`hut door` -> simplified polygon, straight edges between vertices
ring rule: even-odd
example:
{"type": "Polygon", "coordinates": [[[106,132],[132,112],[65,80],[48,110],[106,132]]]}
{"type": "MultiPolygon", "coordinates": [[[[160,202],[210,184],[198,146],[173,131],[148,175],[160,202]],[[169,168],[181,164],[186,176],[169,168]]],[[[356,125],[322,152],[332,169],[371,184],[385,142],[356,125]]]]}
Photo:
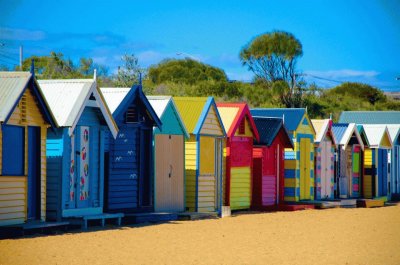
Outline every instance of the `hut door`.
{"type": "Polygon", "coordinates": [[[77,136],[79,144],[78,155],[79,153],[78,162],[77,172],[78,180],[76,184],[75,184],[77,196],[76,195],[77,201],[77,208],[85,208],[90,206],[89,199],[90,201],[90,172],[92,171],[91,166],[90,160],[91,156],[91,147],[90,149],[92,139],[90,133],[90,127],[86,126],[79,126],[77,132],[79,133],[77,136]]]}
{"type": "Polygon", "coordinates": [[[40,140],[40,127],[30,127],[29,125],[28,130],[28,219],[40,219],[40,194],[41,182],[40,171],[41,165],[40,161],[41,157],[40,140]]]}
{"type": "Polygon", "coordinates": [[[352,187],[351,192],[352,190],[352,197],[359,197],[360,187],[360,183],[361,175],[360,177],[361,159],[361,149],[359,145],[355,145],[353,148],[352,157],[351,161],[352,161],[352,187]]]}
{"type": "Polygon", "coordinates": [[[387,150],[383,149],[378,149],[378,166],[377,164],[378,170],[378,196],[386,196],[387,194],[387,167],[388,163],[387,154],[387,150]]]}
{"type": "Polygon", "coordinates": [[[311,199],[310,194],[310,156],[311,158],[310,151],[310,139],[306,138],[302,138],[300,141],[300,200],[306,200],[311,199]]]}
{"type": "Polygon", "coordinates": [[[394,146],[392,160],[393,170],[391,174],[393,175],[394,183],[392,184],[394,188],[394,193],[400,193],[400,151],[400,146],[394,146]]]}
{"type": "Polygon", "coordinates": [[[280,180],[280,146],[278,143],[275,156],[276,164],[276,199],[275,204],[279,204],[280,188],[279,184],[280,180]]]}
{"type": "Polygon", "coordinates": [[[330,198],[331,196],[331,146],[331,142],[327,140],[325,140],[321,142],[321,151],[320,155],[321,159],[320,164],[321,162],[321,198],[330,198]]]}
{"type": "Polygon", "coordinates": [[[152,206],[152,198],[151,200],[152,194],[151,184],[152,154],[152,129],[142,128],[140,131],[140,163],[139,186],[139,197],[140,207],[152,206]]]}

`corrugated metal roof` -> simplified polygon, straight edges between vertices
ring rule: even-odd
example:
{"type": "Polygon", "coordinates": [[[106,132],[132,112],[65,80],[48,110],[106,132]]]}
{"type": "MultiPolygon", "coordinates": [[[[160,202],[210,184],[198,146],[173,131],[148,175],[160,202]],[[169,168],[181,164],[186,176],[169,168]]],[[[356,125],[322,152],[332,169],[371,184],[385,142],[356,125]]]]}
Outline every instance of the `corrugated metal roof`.
{"type": "Polygon", "coordinates": [[[76,118],[80,112],[81,108],[88,95],[91,90],[96,88],[96,82],[91,79],[62,79],[58,80],[38,80],[42,91],[59,126],[66,127],[72,127],[76,118]]]}
{"type": "Polygon", "coordinates": [[[389,124],[387,126],[391,139],[393,143],[394,144],[399,141],[400,133],[400,124],[394,124],[396,125],[389,124]]]}
{"type": "Polygon", "coordinates": [[[170,96],[147,96],[148,99],[151,105],[160,119],[161,119],[162,116],[169,103],[172,99],[172,97],[170,96]]]}
{"type": "Polygon", "coordinates": [[[358,141],[363,151],[364,149],[364,145],[355,123],[335,123],[337,124],[333,124],[331,129],[333,138],[336,145],[342,145],[344,149],[345,149],[350,140],[353,135],[354,134],[358,141]]]}
{"type": "Polygon", "coordinates": [[[99,88],[102,93],[111,112],[111,113],[115,113],[114,112],[120,104],[126,95],[127,95],[131,88],[99,88]]]}
{"type": "Polygon", "coordinates": [[[367,124],[400,124],[400,111],[343,111],[340,116],[339,123],[346,123],[367,124]]]}
{"type": "Polygon", "coordinates": [[[208,99],[207,97],[175,97],[173,98],[184,123],[189,133],[194,133],[196,126],[199,121],[200,117],[208,99]]]}
{"type": "Polygon", "coordinates": [[[273,142],[275,138],[278,134],[281,129],[285,130],[284,131],[287,136],[287,144],[286,148],[293,148],[293,144],[291,139],[283,124],[283,119],[279,118],[259,117],[255,116],[257,117],[253,117],[254,122],[259,134],[260,139],[259,144],[264,145],[270,146],[273,142]]]}
{"type": "Polygon", "coordinates": [[[391,143],[391,140],[388,129],[387,129],[386,125],[378,124],[363,124],[363,128],[366,136],[368,139],[369,147],[374,148],[378,148],[382,147],[381,145],[382,141],[386,135],[387,135],[391,143]]]}
{"type": "Polygon", "coordinates": [[[283,118],[284,116],[284,123],[287,130],[291,131],[295,131],[299,125],[302,119],[305,114],[306,113],[305,108],[281,108],[277,109],[269,108],[258,108],[256,109],[252,109],[250,110],[252,115],[254,116],[265,117],[270,117],[283,118]]]}
{"type": "Polygon", "coordinates": [[[31,77],[31,73],[27,72],[0,72],[0,122],[4,122],[20,97],[31,77]]]}
{"type": "Polygon", "coordinates": [[[311,122],[313,126],[316,133],[316,137],[314,142],[317,143],[321,142],[328,131],[329,129],[329,124],[330,120],[328,119],[311,119],[311,122]]]}

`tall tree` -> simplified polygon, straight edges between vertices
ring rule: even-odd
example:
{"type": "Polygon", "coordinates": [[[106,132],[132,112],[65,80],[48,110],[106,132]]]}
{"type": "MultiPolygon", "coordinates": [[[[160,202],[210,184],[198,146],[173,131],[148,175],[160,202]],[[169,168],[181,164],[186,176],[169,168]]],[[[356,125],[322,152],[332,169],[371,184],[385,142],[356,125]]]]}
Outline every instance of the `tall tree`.
{"type": "Polygon", "coordinates": [[[121,59],[124,65],[125,66],[119,67],[118,66],[118,71],[116,76],[114,76],[114,82],[117,87],[130,87],[134,84],[136,84],[139,82],[139,78],[140,74],[145,74],[145,70],[141,68],[139,64],[138,59],[134,54],[129,55],[125,54],[121,59]]]}
{"type": "Polygon", "coordinates": [[[240,55],[241,63],[255,74],[256,78],[272,84],[273,82],[281,80],[287,82],[291,90],[292,95],[296,85],[296,63],[298,58],[303,55],[302,45],[298,39],[293,34],[282,31],[273,31],[273,32],[260,35],[256,37],[251,41],[241,50],[240,55]]]}

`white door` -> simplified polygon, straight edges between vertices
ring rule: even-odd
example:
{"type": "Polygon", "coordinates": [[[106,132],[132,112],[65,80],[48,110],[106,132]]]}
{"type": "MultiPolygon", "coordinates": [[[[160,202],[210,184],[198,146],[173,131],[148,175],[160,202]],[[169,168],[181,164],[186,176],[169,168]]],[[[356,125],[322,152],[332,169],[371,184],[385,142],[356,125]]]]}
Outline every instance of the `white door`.
{"type": "Polygon", "coordinates": [[[321,144],[321,198],[330,198],[331,194],[331,146],[331,142],[327,140],[324,140],[321,144]]]}

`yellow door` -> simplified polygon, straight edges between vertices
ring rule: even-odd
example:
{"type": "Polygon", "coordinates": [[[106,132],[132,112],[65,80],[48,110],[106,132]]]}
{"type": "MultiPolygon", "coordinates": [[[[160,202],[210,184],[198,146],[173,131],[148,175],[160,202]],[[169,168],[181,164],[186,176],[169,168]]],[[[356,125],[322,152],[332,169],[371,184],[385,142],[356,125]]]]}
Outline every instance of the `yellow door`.
{"type": "Polygon", "coordinates": [[[300,200],[306,200],[311,199],[310,192],[310,143],[310,139],[306,138],[302,138],[300,141],[300,200]]]}

